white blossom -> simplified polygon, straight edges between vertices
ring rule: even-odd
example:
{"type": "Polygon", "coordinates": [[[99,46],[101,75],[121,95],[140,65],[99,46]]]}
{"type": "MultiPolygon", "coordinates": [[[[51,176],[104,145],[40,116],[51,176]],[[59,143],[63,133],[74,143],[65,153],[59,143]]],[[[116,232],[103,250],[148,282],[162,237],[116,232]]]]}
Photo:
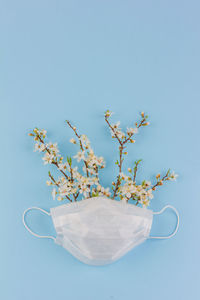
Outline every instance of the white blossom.
{"type": "Polygon", "coordinates": [[[80,151],[73,157],[76,158],[79,163],[81,160],[85,160],[85,152],[84,151],[80,151]]]}
{"type": "Polygon", "coordinates": [[[47,146],[50,151],[55,155],[59,153],[58,146],[57,148],[57,143],[52,144],[54,143],[48,143],[47,146]]]}
{"type": "Polygon", "coordinates": [[[43,158],[42,158],[44,162],[44,164],[51,164],[54,158],[54,155],[50,154],[47,152],[46,152],[43,158]]]}
{"type": "Polygon", "coordinates": [[[118,129],[119,129],[120,123],[120,121],[116,122],[115,124],[111,124],[111,128],[112,127],[114,131],[118,129]]]}
{"type": "Polygon", "coordinates": [[[34,147],[34,151],[38,151],[41,152],[45,150],[45,145],[41,143],[36,143],[34,147]]]}
{"type": "Polygon", "coordinates": [[[47,131],[43,129],[39,131],[40,135],[43,135],[43,137],[46,137],[47,131]]]}
{"type": "Polygon", "coordinates": [[[120,172],[119,175],[123,181],[124,180],[127,181],[128,180],[128,176],[126,175],[122,172],[120,172]]]}
{"type": "Polygon", "coordinates": [[[153,192],[152,189],[149,189],[147,192],[147,196],[149,199],[153,199],[154,197],[152,193],[153,192]]]}
{"type": "Polygon", "coordinates": [[[174,170],[170,175],[169,179],[173,181],[177,181],[176,180],[178,176],[179,175],[175,174],[174,170]]]}
{"type": "Polygon", "coordinates": [[[65,181],[61,186],[60,184],[59,190],[59,194],[62,196],[69,195],[71,194],[71,190],[73,187],[72,183],[68,181],[65,181]]]}
{"type": "Polygon", "coordinates": [[[71,143],[76,144],[76,140],[73,138],[71,138],[70,141],[71,143]]]}
{"type": "Polygon", "coordinates": [[[148,205],[149,207],[150,202],[149,199],[146,198],[146,199],[141,200],[140,202],[145,209],[148,205]]]}
{"type": "Polygon", "coordinates": [[[69,169],[67,163],[59,163],[58,166],[59,170],[65,171],[68,170],[69,172],[69,169]]]}
{"type": "Polygon", "coordinates": [[[90,145],[90,142],[88,138],[85,134],[82,134],[80,138],[80,139],[82,143],[84,147],[85,145],[85,147],[90,145]]]}
{"type": "Polygon", "coordinates": [[[127,134],[131,136],[132,135],[138,133],[138,128],[127,128],[127,134]]]}
{"type": "Polygon", "coordinates": [[[99,194],[102,195],[109,197],[110,195],[110,193],[109,188],[107,188],[101,187],[100,192],[99,194]]]}
{"type": "Polygon", "coordinates": [[[149,181],[144,180],[143,185],[145,188],[149,188],[151,186],[151,182],[149,181]]]}
{"type": "Polygon", "coordinates": [[[80,192],[80,193],[84,195],[85,197],[88,196],[89,191],[90,191],[89,187],[88,187],[84,185],[82,187],[81,185],[80,192]]]}

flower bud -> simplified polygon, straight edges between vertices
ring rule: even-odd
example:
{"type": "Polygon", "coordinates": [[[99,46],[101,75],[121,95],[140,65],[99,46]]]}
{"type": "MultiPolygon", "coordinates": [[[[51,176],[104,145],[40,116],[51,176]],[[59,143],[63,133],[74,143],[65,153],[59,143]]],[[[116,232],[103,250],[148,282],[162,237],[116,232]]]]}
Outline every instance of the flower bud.
{"type": "Polygon", "coordinates": [[[143,117],[144,119],[144,114],[145,116],[144,112],[141,112],[142,119],[143,117]]]}
{"type": "Polygon", "coordinates": [[[76,144],[76,140],[73,138],[71,138],[70,141],[71,143],[76,144]]]}

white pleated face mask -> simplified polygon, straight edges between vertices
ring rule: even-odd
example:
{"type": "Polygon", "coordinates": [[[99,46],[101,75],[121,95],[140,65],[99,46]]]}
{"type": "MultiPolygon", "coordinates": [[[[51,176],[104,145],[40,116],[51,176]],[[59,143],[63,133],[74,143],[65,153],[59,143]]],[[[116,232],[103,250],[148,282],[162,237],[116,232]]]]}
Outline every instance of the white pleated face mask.
{"type": "Polygon", "coordinates": [[[169,205],[165,207],[159,212],[153,212],[148,209],[138,207],[132,204],[128,204],[121,201],[112,200],[105,197],[96,197],[76,202],[63,205],[50,209],[50,213],[36,207],[30,208],[25,211],[23,215],[23,222],[26,228],[34,235],[41,238],[48,238],[52,239],[58,244],[62,246],[78,259],[86,264],[95,265],[102,265],[109,264],[117,260],[129,251],[149,238],[154,238],[158,239],[169,238],[176,234],[179,224],[179,215],[175,208],[169,205]],[[25,214],[32,209],[37,209],[51,216],[57,234],[56,238],[52,236],[41,236],[32,232],[25,222],[25,214]],[[173,233],[170,236],[156,237],[149,236],[152,224],[153,215],[162,213],[167,208],[171,208],[177,214],[177,224],[173,233]]]}

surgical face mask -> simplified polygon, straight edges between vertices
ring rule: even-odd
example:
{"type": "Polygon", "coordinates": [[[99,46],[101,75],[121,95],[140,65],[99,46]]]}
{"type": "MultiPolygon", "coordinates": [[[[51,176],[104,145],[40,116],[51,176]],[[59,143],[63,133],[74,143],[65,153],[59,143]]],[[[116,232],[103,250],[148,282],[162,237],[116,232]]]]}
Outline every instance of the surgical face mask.
{"type": "Polygon", "coordinates": [[[164,239],[169,238],[176,234],[179,224],[179,215],[174,207],[167,205],[159,212],[154,212],[145,208],[141,208],[131,204],[109,199],[105,197],[95,197],[77,202],[62,205],[51,209],[49,213],[40,208],[35,207],[29,208],[23,213],[23,223],[27,230],[36,237],[53,239],[58,244],[62,246],[78,259],[84,263],[92,265],[102,265],[109,264],[117,260],[138,245],[142,243],[147,239],[164,239]],[[35,233],[29,228],[25,222],[25,216],[28,210],[36,209],[50,216],[51,216],[57,235],[56,237],[50,236],[41,236],[35,233]],[[177,224],[173,233],[168,236],[150,236],[150,232],[154,215],[162,213],[167,208],[171,209],[176,213],[177,219],[177,224]]]}

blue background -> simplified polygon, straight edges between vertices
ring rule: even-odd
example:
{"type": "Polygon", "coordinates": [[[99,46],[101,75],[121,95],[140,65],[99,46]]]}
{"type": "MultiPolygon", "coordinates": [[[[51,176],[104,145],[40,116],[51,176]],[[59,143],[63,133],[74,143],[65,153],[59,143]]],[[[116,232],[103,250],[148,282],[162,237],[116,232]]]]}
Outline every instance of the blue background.
{"type": "MultiPolygon", "coordinates": [[[[183,299],[200,299],[199,289],[200,247],[199,236],[200,220],[199,216],[200,202],[199,186],[200,182],[199,168],[200,162],[199,120],[200,98],[199,79],[200,71],[200,36],[199,1],[36,1],[4,1],[0,0],[0,28],[1,44],[0,49],[1,153],[1,185],[0,234],[1,238],[0,257],[0,298],[5,300],[66,299],[76,300],[183,299]],[[48,209],[59,204],[51,199],[50,189],[46,185],[48,166],[43,166],[42,161],[38,154],[32,152],[34,142],[27,134],[35,126],[47,129],[50,140],[58,142],[63,153],[75,155],[76,147],[68,142],[73,134],[64,122],[67,118],[74,122],[81,131],[89,136],[97,153],[104,156],[107,162],[107,169],[102,172],[101,178],[104,185],[110,185],[116,174],[114,163],[116,156],[115,149],[116,145],[104,123],[103,114],[107,108],[115,112],[113,120],[121,120],[124,129],[138,119],[138,113],[143,110],[150,115],[151,126],[143,129],[137,137],[136,145],[129,145],[129,164],[139,158],[144,158],[138,177],[152,179],[157,172],[165,172],[169,166],[179,174],[178,183],[170,183],[155,192],[155,197],[151,204],[152,209],[159,210],[166,204],[172,204],[179,210],[181,220],[180,229],[175,238],[163,241],[148,241],[136,248],[116,263],[103,267],[93,267],[82,264],[70,255],[67,251],[48,240],[37,239],[29,234],[23,226],[21,221],[23,210],[31,206],[38,206],[48,209]]],[[[54,233],[51,219],[36,212],[28,215],[27,221],[35,231],[45,234],[54,233]]],[[[154,220],[152,234],[168,234],[175,226],[175,217],[173,213],[168,212],[154,220]]]]}

